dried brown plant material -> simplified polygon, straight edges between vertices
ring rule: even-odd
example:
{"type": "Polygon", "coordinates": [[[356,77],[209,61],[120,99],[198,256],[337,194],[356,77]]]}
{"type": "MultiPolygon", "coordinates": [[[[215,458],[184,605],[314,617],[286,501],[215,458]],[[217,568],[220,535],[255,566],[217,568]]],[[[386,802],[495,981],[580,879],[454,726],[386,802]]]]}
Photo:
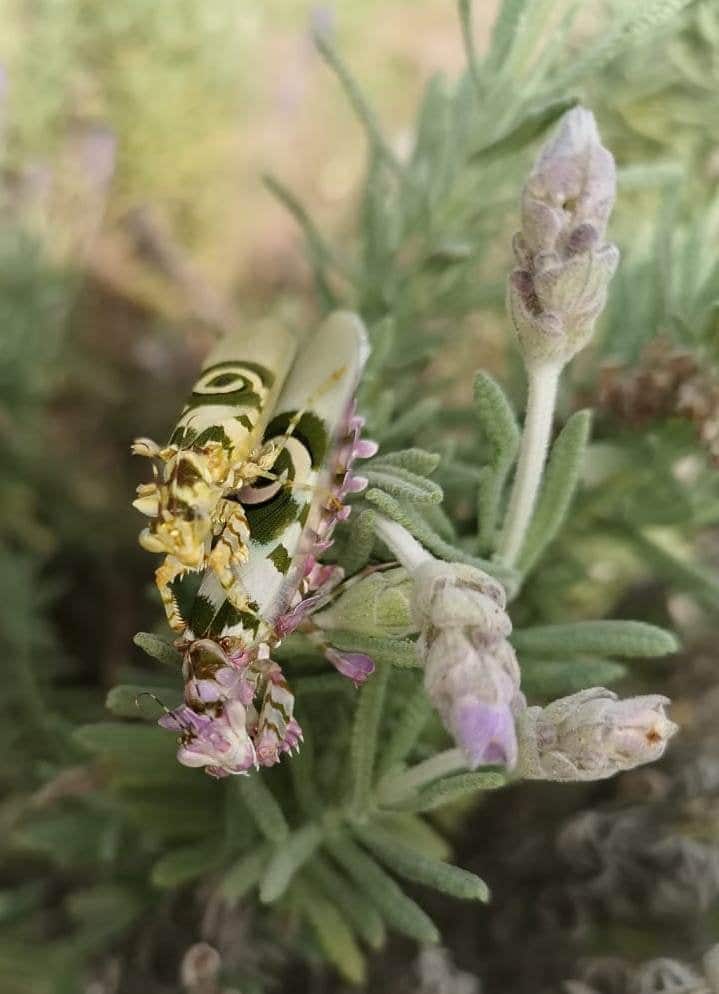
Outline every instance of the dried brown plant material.
{"type": "Polygon", "coordinates": [[[677,417],[689,420],[696,426],[701,442],[706,448],[714,464],[719,465],[719,380],[701,366],[699,358],[687,350],[673,345],[666,338],[660,337],[646,345],[637,364],[605,363],[601,372],[598,401],[599,407],[634,427],[642,427],[655,420],[677,417]]]}

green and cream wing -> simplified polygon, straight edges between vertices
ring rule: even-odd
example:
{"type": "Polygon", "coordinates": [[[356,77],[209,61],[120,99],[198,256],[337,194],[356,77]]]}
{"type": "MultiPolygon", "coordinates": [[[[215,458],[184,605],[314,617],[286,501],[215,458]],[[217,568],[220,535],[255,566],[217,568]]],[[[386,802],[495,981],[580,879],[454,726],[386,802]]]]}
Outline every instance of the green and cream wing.
{"type": "Polygon", "coordinates": [[[240,635],[252,640],[263,638],[290,603],[301,578],[304,558],[316,542],[331,489],[333,469],[332,458],[369,351],[364,327],[357,316],[348,312],[335,312],[301,346],[264,432],[263,445],[274,444],[278,452],[269,479],[257,481],[238,494],[249,527],[248,560],[232,567],[246,597],[246,610],[238,611],[229,604],[216,578],[207,570],[193,604],[190,625],[193,635],[240,635]]]}
{"type": "Polygon", "coordinates": [[[289,331],[275,324],[266,323],[224,337],[210,352],[170,438],[170,443],[183,448],[196,448],[208,441],[221,441],[236,452],[238,457],[247,456],[262,433],[292,366],[297,347],[296,339],[289,331]]]}

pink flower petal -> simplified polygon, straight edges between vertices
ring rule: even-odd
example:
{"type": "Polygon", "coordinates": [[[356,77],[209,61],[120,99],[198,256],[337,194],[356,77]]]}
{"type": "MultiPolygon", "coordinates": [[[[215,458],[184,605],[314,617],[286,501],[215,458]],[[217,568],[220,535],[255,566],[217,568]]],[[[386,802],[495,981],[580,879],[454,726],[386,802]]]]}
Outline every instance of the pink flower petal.
{"type": "Polygon", "coordinates": [[[338,650],[332,647],[327,647],[324,654],[326,659],[344,676],[352,680],[355,685],[363,684],[374,671],[375,665],[371,657],[363,653],[338,650]]]}

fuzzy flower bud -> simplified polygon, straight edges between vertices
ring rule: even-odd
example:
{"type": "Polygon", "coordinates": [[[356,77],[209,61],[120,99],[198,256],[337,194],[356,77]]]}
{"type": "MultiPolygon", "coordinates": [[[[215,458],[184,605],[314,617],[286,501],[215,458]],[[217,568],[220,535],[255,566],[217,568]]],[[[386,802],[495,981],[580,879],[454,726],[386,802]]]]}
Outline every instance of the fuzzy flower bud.
{"type": "Polygon", "coordinates": [[[413,605],[413,615],[418,626],[455,627],[471,626],[480,629],[489,641],[508,636],[511,631],[511,623],[505,611],[506,596],[500,583],[480,569],[460,563],[449,564],[443,561],[431,559],[420,565],[414,573],[413,605]]]}
{"type": "Polygon", "coordinates": [[[439,713],[446,727],[464,753],[471,768],[488,763],[514,766],[517,754],[513,709],[524,701],[519,689],[520,673],[514,651],[506,640],[511,630],[511,623],[504,609],[506,597],[500,584],[481,570],[465,565],[428,560],[415,569],[412,609],[420,634],[416,649],[425,666],[425,686],[429,698],[439,713]]]}
{"type": "Polygon", "coordinates": [[[553,702],[545,708],[532,707],[520,714],[518,722],[519,748],[519,773],[526,779],[541,779],[559,781],[585,781],[605,779],[619,772],[659,759],[677,727],[665,714],[668,698],[657,695],[642,696],[621,700],[612,692],[603,688],[592,688],[553,702]]]}
{"type": "Polygon", "coordinates": [[[421,653],[425,662],[425,688],[430,699],[473,768],[486,762],[512,766],[516,763],[516,739],[511,705],[519,695],[520,674],[514,651],[505,639],[488,645],[479,629],[447,628],[422,636],[421,653]]]}
{"type": "Polygon", "coordinates": [[[346,583],[342,595],[327,608],[313,615],[313,623],[323,630],[338,629],[361,632],[366,635],[384,637],[401,637],[415,630],[410,609],[412,583],[404,569],[396,568],[391,570],[375,571],[346,583]]]}
{"type": "Polygon", "coordinates": [[[606,226],[616,196],[616,176],[613,156],[601,143],[593,115],[586,109],[578,107],[565,114],[555,135],[543,148],[526,183],[522,196],[522,231],[515,236],[514,248],[518,265],[509,278],[508,305],[525,360],[530,367],[551,364],[564,365],[589,342],[596,319],[604,308],[608,284],[618,264],[619,254],[615,246],[604,241],[606,226]]]}

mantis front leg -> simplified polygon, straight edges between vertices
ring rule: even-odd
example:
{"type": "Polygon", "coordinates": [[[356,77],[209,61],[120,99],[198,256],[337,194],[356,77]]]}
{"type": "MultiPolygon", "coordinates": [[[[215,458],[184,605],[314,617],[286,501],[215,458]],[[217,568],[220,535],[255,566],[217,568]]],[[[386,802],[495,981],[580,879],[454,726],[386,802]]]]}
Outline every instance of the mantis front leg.
{"type": "Polygon", "coordinates": [[[187,626],[181,615],[175,598],[171,588],[172,583],[186,572],[187,568],[173,556],[168,555],[155,573],[156,582],[167,618],[168,623],[172,630],[180,633],[184,632],[187,626]]]}
{"type": "Polygon", "coordinates": [[[242,505],[233,501],[224,500],[219,524],[223,526],[208,557],[208,564],[215,574],[231,605],[239,610],[247,610],[247,599],[246,592],[241,582],[236,576],[233,567],[244,564],[249,558],[248,544],[250,536],[249,525],[242,505]]]}

